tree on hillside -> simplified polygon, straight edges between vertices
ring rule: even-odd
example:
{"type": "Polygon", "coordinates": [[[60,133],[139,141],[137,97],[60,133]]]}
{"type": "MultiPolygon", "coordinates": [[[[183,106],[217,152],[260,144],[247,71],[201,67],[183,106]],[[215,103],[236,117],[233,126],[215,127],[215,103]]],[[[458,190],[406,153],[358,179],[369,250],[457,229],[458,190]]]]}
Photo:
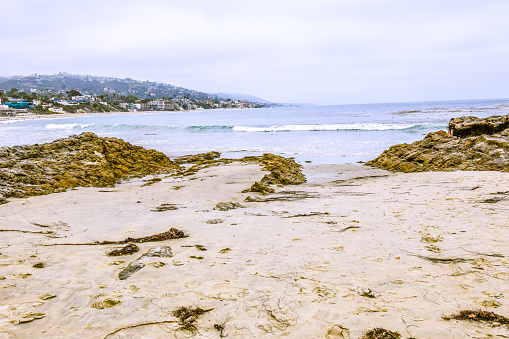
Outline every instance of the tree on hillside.
{"type": "Polygon", "coordinates": [[[80,96],[81,96],[81,93],[78,91],[73,89],[73,90],[68,91],[66,92],[69,97],[80,96]]]}
{"type": "Polygon", "coordinates": [[[125,98],[126,102],[131,103],[135,103],[138,99],[139,98],[134,95],[131,94],[126,97],[125,98]]]}

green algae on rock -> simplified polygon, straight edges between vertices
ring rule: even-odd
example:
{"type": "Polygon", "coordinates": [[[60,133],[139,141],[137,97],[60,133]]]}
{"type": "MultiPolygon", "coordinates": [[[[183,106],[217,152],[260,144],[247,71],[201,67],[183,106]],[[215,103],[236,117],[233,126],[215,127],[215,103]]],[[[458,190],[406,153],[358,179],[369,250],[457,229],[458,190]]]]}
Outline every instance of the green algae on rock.
{"type": "Polygon", "coordinates": [[[367,162],[366,165],[391,171],[407,172],[444,171],[464,170],[469,171],[509,171],[509,138],[500,134],[471,136],[464,138],[450,138],[445,131],[431,132],[423,140],[408,144],[403,144],[392,146],[375,159],[367,162]]]}
{"type": "Polygon", "coordinates": [[[220,202],[215,205],[214,210],[225,211],[227,211],[231,209],[244,208],[240,203],[236,202],[220,202]]]}
{"type": "Polygon", "coordinates": [[[259,192],[263,194],[271,193],[275,192],[273,188],[269,187],[269,185],[276,185],[280,186],[289,185],[298,185],[306,182],[306,179],[302,172],[302,165],[298,164],[294,159],[271,154],[266,152],[259,160],[262,164],[265,170],[269,171],[270,173],[264,176],[259,182],[255,182],[250,189],[244,192],[259,192]]]}
{"type": "Polygon", "coordinates": [[[118,256],[129,255],[135,253],[139,251],[139,247],[132,243],[130,243],[122,248],[113,250],[108,253],[107,256],[118,256]]]}
{"type": "Polygon", "coordinates": [[[215,160],[215,159],[220,157],[220,153],[216,151],[212,151],[210,152],[197,154],[195,155],[187,155],[183,156],[173,159],[174,162],[178,164],[190,163],[194,163],[211,160],[215,160]]]}
{"type": "MultiPolygon", "coordinates": [[[[180,157],[173,161],[160,152],[133,145],[118,138],[100,137],[90,132],[59,139],[49,143],[24,146],[0,147],[0,204],[6,203],[8,197],[21,198],[60,192],[76,187],[111,187],[123,180],[157,174],[170,174],[176,176],[191,175],[204,168],[233,163],[261,163],[264,169],[270,172],[263,179],[252,186],[250,190],[266,194],[274,191],[269,185],[284,185],[304,183],[306,180],[301,170],[302,166],[290,158],[269,154],[238,159],[217,159],[221,153],[212,151],[207,153],[180,157]],[[179,164],[193,164],[189,169],[179,164]]],[[[159,182],[161,178],[151,178],[144,186],[159,182]]]]}
{"type": "Polygon", "coordinates": [[[119,300],[107,298],[102,301],[96,302],[91,305],[92,308],[101,309],[110,308],[115,306],[121,303],[121,301],[119,300]]]}
{"type": "Polygon", "coordinates": [[[276,185],[280,186],[305,183],[306,179],[302,172],[302,165],[298,164],[293,158],[287,158],[277,155],[266,153],[261,156],[248,156],[238,159],[222,158],[216,159],[221,156],[219,152],[209,152],[190,156],[186,156],[174,159],[174,162],[179,164],[184,163],[192,163],[193,166],[185,170],[179,172],[180,175],[191,175],[202,169],[225,164],[238,163],[261,163],[264,170],[271,172],[264,176],[260,182],[255,182],[250,189],[243,192],[258,192],[264,194],[273,193],[275,190],[268,185],[276,185]]]}
{"type": "Polygon", "coordinates": [[[74,187],[111,187],[118,182],[134,177],[141,177],[153,174],[173,172],[182,168],[160,152],[133,145],[118,138],[100,137],[90,132],[86,132],[81,134],[59,139],[49,143],[24,146],[0,147],[0,201],[10,197],[20,198],[57,192],[61,192],[74,187]]]}

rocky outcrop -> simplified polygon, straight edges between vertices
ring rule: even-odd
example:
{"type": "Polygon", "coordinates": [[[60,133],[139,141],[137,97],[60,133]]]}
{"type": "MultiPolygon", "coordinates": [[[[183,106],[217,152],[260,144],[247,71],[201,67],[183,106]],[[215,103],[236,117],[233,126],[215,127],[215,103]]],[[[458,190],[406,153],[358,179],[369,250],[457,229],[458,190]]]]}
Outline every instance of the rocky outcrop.
{"type": "Polygon", "coordinates": [[[149,150],[136,146],[117,138],[107,138],[99,137],[92,133],[88,132],[66,138],[56,140],[50,143],[25,146],[5,147],[0,147],[0,202],[10,197],[26,197],[64,191],[70,188],[81,186],[110,187],[123,180],[133,177],[141,177],[157,173],[166,173],[181,169],[179,165],[172,161],[162,153],[154,150],[149,150]]]}
{"type": "Polygon", "coordinates": [[[268,185],[276,185],[280,186],[301,184],[306,182],[306,178],[302,172],[302,165],[299,164],[293,159],[267,153],[262,156],[260,160],[265,170],[269,171],[270,173],[264,176],[259,182],[255,182],[250,189],[244,192],[258,192],[264,194],[273,193],[275,190],[268,185]]]}
{"type": "MultiPolygon", "coordinates": [[[[160,152],[136,146],[117,138],[104,138],[89,132],[56,140],[50,143],[0,148],[0,204],[5,203],[9,197],[21,198],[65,191],[70,188],[91,186],[96,187],[110,187],[117,183],[131,178],[163,173],[179,176],[191,175],[204,168],[237,162],[252,163],[260,163],[269,173],[261,181],[254,184],[251,191],[269,193],[274,191],[269,185],[284,185],[304,183],[306,180],[301,170],[301,166],[292,159],[270,154],[239,159],[218,159],[220,152],[211,152],[178,158],[173,161],[160,152]]],[[[158,177],[146,181],[145,186],[161,181],[158,177]]],[[[168,204],[160,211],[174,208],[168,204]]]]}
{"type": "Polygon", "coordinates": [[[471,116],[467,116],[451,119],[449,123],[449,127],[453,136],[462,138],[466,137],[484,135],[491,135],[496,134],[509,135],[509,114],[504,116],[493,116],[486,118],[479,118],[471,116]]]}
{"type": "Polygon", "coordinates": [[[193,155],[187,155],[183,156],[173,159],[174,162],[180,164],[188,164],[202,162],[204,161],[213,160],[218,158],[222,155],[218,152],[216,151],[212,151],[210,152],[193,155]]]}
{"type": "Polygon", "coordinates": [[[146,264],[142,261],[146,261],[146,258],[152,258],[156,257],[161,258],[169,258],[173,256],[170,246],[156,246],[158,247],[152,248],[140,257],[131,263],[119,273],[119,280],[125,280],[146,266],[146,264]]]}
{"type": "Polygon", "coordinates": [[[214,208],[214,210],[225,211],[227,211],[231,209],[244,208],[240,203],[236,202],[219,202],[221,203],[217,203],[217,204],[214,208]]]}
{"type": "MultiPolygon", "coordinates": [[[[500,134],[488,135],[478,135],[462,138],[451,138],[444,130],[428,134],[423,140],[408,144],[403,144],[390,147],[377,158],[366,163],[367,165],[391,171],[410,172],[466,170],[485,171],[509,171],[509,137],[500,134]]],[[[468,123],[455,125],[459,126],[456,133],[474,133],[488,127],[474,127],[484,125],[479,122],[468,127],[468,123]]]]}

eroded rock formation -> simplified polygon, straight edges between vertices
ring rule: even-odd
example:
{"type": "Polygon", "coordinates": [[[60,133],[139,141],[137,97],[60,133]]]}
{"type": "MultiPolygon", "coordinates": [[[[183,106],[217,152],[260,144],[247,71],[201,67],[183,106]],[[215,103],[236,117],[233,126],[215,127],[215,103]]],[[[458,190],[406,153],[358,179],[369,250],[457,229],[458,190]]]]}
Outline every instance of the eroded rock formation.
{"type": "Polygon", "coordinates": [[[491,135],[496,134],[509,135],[509,114],[504,116],[493,116],[486,118],[479,118],[471,116],[467,116],[451,119],[449,126],[453,136],[462,138],[466,137],[483,135],[491,135]]]}
{"type": "Polygon", "coordinates": [[[403,144],[390,147],[377,158],[366,163],[367,165],[391,171],[412,172],[435,171],[470,170],[483,171],[509,171],[509,132],[507,128],[509,124],[509,116],[493,116],[488,118],[482,119],[471,117],[464,117],[452,119],[450,125],[454,137],[450,137],[445,131],[429,133],[423,140],[408,144],[403,144]]]}
{"type": "Polygon", "coordinates": [[[110,187],[122,180],[134,177],[140,177],[158,173],[179,170],[180,166],[172,161],[162,153],[154,150],[149,150],[136,146],[117,138],[103,138],[88,132],[75,136],[56,140],[50,143],[0,148],[0,200],[12,197],[26,197],[64,191],[70,188],[81,186],[110,187]]]}
{"type": "MultiPolygon", "coordinates": [[[[274,192],[268,185],[279,185],[300,184],[306,180],[301,171],[301,165],[291,159],[271,154],[267,154],[239,159],[217,159],[221,153],[214,152],[185,156],[171,160],[161,152],[133,145],[120,139],[100,137],[89,132],[56,140],[50,143],[0,148],[0,204],[6,202],[9,197],[21,198],[58,192],[62,192],[74,187],[110,187],[117,183],[130,178],[164,173],[178,176],[191,175],[204,168],[237,162],[260,163],[269,173],[259,183],[255,183],[253,191],[274,192]],[[179,164],[193,164],[186,167],[179,164]]],[[[148,180],[145,186],[161,181],[160,177],[148,180]]]]}

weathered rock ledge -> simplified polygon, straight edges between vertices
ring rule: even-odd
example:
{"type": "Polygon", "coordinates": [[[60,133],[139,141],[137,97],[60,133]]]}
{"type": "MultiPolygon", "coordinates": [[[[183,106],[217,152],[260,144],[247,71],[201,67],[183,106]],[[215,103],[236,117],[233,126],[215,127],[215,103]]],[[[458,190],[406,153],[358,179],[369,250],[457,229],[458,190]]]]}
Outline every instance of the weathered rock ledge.
{"type": "Polygon", "coordinates": [[[269,172],[262,181],[263,186],[269,191],[268,185],[283,185],[304,183],[305,179],[301,171],[301,166],[292,159],[266,153],[260,157],[248,157],[240,159],[217,159],[221,154],[215,152],[186,156],[172,160],[160,152],[133,145],[118,138],[99,137],[93,133],[87,132],[82,134],[56,140],[50,143],[0,148],[0,204],[7,202],[7,197],[21,198],[64,191],[74,187],[110,187],[126,179],[157,174],[190,175],[201,169],[211,166],[236,162],[259,162],[269,172]],[[180,164],[193,164],[189,169],[180,164]]]}
{"type": "Polygon", "coordinates": [[[471,116],[466,116],[452,119],[449,123],[449,127],[453,136],[456,136],[462,138],[466,137],[484,135],[482,134],[489,135],[500,134],[505,136],[509,136],[509,114],[504,116],[491,116],[487,118],[479,118],[471,116]]]}
{"type": "Polygon", "coordinates": [[[161,172],[167,172],[179,170],[180,166],[172,161],[162,153],[154,150],[149,150],[136,146],[117,138],[103,138],[89,132],[56,140],[50,143],[25,146],[5,147],[0,148],[0,200],[11,197],[24,197],[64,191],[69,188],[81,186],[108,187],[128,178],[145,176],[161,172]]]}
{"type": "Polygon", "coordinates": [[[509,129],[509,116],[494,116],[483,119],[472,117],[464,117],[452,119],[449,125],[453,136],[443,131],[429,133],[423,140],[408,144],[395,145],[386,150],[377,158],[366,163],[366,165],[391,171],[410,172],[467,170],[476,171],[509,171],[509,129]]]}

